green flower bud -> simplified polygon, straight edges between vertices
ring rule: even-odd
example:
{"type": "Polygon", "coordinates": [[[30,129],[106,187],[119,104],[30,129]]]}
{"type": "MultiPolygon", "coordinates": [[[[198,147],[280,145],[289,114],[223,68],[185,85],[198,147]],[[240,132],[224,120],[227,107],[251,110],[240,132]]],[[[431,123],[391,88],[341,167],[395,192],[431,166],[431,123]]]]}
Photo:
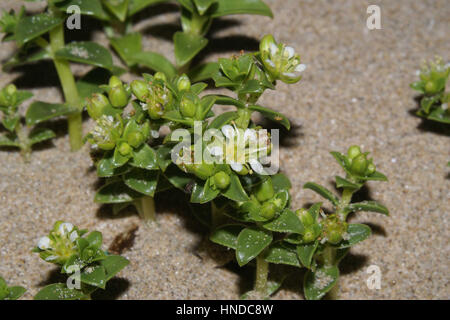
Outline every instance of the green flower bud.
{"type": "Polygon", "coordinates": [[[191,82],[187,75],[183,74],[178,80],[177,83],[177,87],[179,91],[187,91],[189,90],[191,86],[191,82]]]}
{"type": "Polygon", "coordinates": [[[129,133],[127,138],[128,144],[132,146],[133,148],[137,148],[143,143],[145,139],[144,135],[140,132],[138,131],[137,131],[129,133]]]}
{"type": "Polygon", "coordinates": [[[260,51],[263,52],[263,51],[266,52],[270,51],[270,49],[272,45],[276,45],[276,42],[273,36],[274,35],[268,34],[261,39],[260,44],[260,51]]]}
{"type": "Polygon", "coordinates": [[[92,97],[87,99],[87,109],[89,116],[95,120],[99,119],[103,114],[104,113],[104,109],[111,105],[107,97],[102,94],[98,93],[96,93],[92,95],[92,97]]]}
{"type": "Polygon", "coordinates": [[[114,88],[113,86],[109,92],[109,99],[113,107],[119,108],[123,108],[127,106],[129,98],[127,93],[123,86],[115,86],[114,88]]]}
{"type": "Polygon", "coordinates": [[[372,163],[370,163],[367,167],[366,175],[369,176],[373,174],[373,172],[374,174],[376,170],[376,166],[372,163]]]}
{"type": "Polygon", "coordinates": [[[151,119],[155,120],[160,119],[163,115],[163,108],[161,104],[159,103],[154,104],[156,105],[151,105],[148,109],[148,113],[151,119]]]}
{"type": "Polygon", "coordinates": [[[131,84],[131,89],[134,95],[141,101],[145,101],[149,93],[149,91],[146,82],[145,82],[141,80],[134,80],[131,84]]]}
{"type": "Polygon", "coordinates": [[[220,189],[226,189],[230,184],[230,176],[223,171],[220,171],[214,175],[214,184],[220,189]]]}
{"type": "Polygon", "coordinates": [[[197,110],[197,106],[196,105],[193,101],[186,97],[183,97],[183,98],[180,104],[180,109],[181,113],[184,117],[193,118],[195,115],[197,110]]]}
{"type": "Polygon", "coordinates": [[[103,115],[96,121],[96,125],[93,130],[90,134],[91,138],[88,140],[95,148],[95,146],[103,150],[111,150],[115,148],[116,143],[121,136],[123,131],[123,124],[120,118],[109,116],[103,115]]]}
{"type": "Polygon", "coordinates": [[[121,80],[116,76],[112,76],[109,81],[109,84],[110,88],[119,87],[123,86],[123,84],[121,80]]]}
{"type": "Polygon", "coordinates": [[[303,240],[305,243],[309,243],[315,241],[316,237],[315,231],[314,230],[312,226],[306,228],[304,233],[303,236],[303,240]]]}
{"type": "Polygon", "coordinates": [[[324,229],[326,238],[329,243],[333,244],[337,244],[343,240],[343,236],[347,229],[347,224],[344,222],[339,221],[335,216],[329,216],[324,222],[324,229]]]}
{"type": "Polygon", "coordinates": [[[315,223],[313,216],[305,209],[303,208],[296,211],[297,215],[305,227],[309,226],[315,223]]]}
{"type": "Polygon", "coordinates": [[[275,193],[273,187],[272,179],[268,177],[265,181],[258,185],[256,190],[255,195],[258,201],[263,202],[273,198],[273,197],[275,193]]]}
{"type": "Polygon", "coordinates": [[[366,159],[366,155],[362,154],[359,155],[353,159],[351,164],[350,171],[354,174],[360,176],[364,176],[366,172],[368,165],[368,160],[366,159]]]}
{"type": "Polygon", "coordinates": [[[123,156],[127,156],[128,155],[132,152],[132,148],[128,143],[124,142],[122,142],[119,146],[119,150],[118,148],[119,153],[123,156]]]}
{"type": "Polygon", "coordinates": [[[435,93],[437,89],[437,85],[436,85],[435,81],[429,80],[431,81],[427,81],[425,85],[425,89],[426,93],[435,93]]]}
{"type": "Polygon", "coordinates": [[[349,159],[353,159],[357,156],[361,154],[361,151],[359,146],[355,145],[349,148],[347,154],[349,159]]]}
{"type": "Polygon", "coordinates": [[[15,106],[17,102],[17,89],[15,85],[13,84],[8,84],[4,89],[0,91],[0,105],[6,107],[15,106]]]}
{"type": "Polygon", "coordinates": [[[167,80],[167,78],[165,74],[161,72],[158,72],[154,74],[154,79],[163,81],[164,82],[168,81],[167,80]]]}
{"type": "Polygon", "coordinates": [[[194,164],[194,174],[198,177],[203,180],[205,180],[212,176],[214,174],[214,170],[215,168],[214,164],[204,163],[200,164],[194,164]]]}
{"type": "Polygon", "coordinates": [[[277,207],[276,206],[273,202],[269,201],[263,204],[261,208],[260,215],[264,218],[269,220],[273,218],[274,218],[275,215],[277,211],[277,207]]]}

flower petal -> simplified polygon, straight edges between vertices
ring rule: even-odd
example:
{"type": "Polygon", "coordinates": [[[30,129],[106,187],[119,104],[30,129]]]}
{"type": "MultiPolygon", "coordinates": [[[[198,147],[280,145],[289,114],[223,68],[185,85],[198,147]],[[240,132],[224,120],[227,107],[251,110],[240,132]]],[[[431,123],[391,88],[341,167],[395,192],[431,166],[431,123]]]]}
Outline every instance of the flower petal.
{"type": "Polygon", "coordinates": [[[45,236],[41,238],[40,238],[37,245],[39,249],[44,250],[48,249],[50,248],[50,244],[51,242],[49,237],[45,236]]]}
{"type": "Polygon", "coordinates": [[[233,162],[229,164],[232,169],[237,172],[241,172],[243,169],[243,165],[239,163],[233,162]]]}

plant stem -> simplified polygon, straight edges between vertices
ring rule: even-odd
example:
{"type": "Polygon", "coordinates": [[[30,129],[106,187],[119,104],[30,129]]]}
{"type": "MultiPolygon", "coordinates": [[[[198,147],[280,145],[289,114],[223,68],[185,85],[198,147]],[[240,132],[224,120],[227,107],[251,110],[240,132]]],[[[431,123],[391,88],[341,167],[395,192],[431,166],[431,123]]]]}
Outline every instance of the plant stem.
{"type": "Polygon", "coordinates": [[[50,31],[50,45],[54,64],[60,80],[66,102],[74,109],[74,113],[68,116],[68,122],[71,150],[76,151],[82,147],[82,114],[81,116],[82,109],[80,104],[80,100],[74,77],[70,68],[69,62],[66,60],[56,58],[55,53],[65,46],[63,23],[50,31]]]}
{"type": "Polygon", "coordinates": [[[26,138],[26,133],[24,132],[23,127],[21,123],[18,123],[15,129],[15,131],[20,143],[21,154],[23,158],[26,163],[30,162],[31,149],[30,144],[27,137],[26,138]]]}
{"type": "Polygon", "coordinates": [[[268,274],[269,270],[269,263],[263,258],[263,254],[261,253],[260,255],[256,257],[256,270],[255,287],[255,291],[259,293],[262,298],[265,298],[267,291],[268,274]]]}
{"type": "Polygon", "coordinates": [[[155,205],[154,198],[149,196],[145,196],[140,199],[136,200],[136,206],[141,217],[144,221],[145,223],[149,224],[156,221],[155,212],[155,205]]]}
{"type": "MultiPolygon", "coordinates": [[[[324,262],[326,266],[332,266],[336,264],[335,259],[336,261],[336,248],[330,246],[326,246],[328,247],[325,247],[323,252],[324,262]]],[[[336,283],[331,290],[327,292],[326,298],[330,300],[337,300],[339,297],[339,277],[336,283]]]]}
{"type": "Polygon", "coordinates": [[[212,201],[211,204],[211,230],[213,230],[220,226],[223,220],[223,216],[221,212],[214,203],[214,201],[212,201]]]}

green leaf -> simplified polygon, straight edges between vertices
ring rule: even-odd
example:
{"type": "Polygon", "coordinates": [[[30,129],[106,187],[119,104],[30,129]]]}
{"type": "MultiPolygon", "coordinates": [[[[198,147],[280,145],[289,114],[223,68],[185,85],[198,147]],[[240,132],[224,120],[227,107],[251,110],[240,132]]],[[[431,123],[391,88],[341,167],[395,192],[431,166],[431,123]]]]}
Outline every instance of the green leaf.
{"type": "Polygon", "coordinates": [[[15,133],[11,133],[13,134],[0,135],[0,147],[20,147],[21,145],[21,144],[17,137],[15,133]]]}
{"type": "Polygon", "coordinates": [[[143,169],[138,168],[134,168],[124,175],[123,178],[126,185],[132,189],[148,196],[153,197],[155,193],[158,181],[159,173],[158,171],[151,171],[143,169]]]}
{"type": "Polygon", "coordinates": [[[224,225],[214,230],[210,236],[210,240],[213,242],[236,250],[238,243],[238,237],[240,233],[244,228],[245,226],[237,224],[230,224],[228,225],[224,225]]]}
{"type": "Polygon", "coordinates": [[[223,196],[234,201],[240,202],[241,201],[245,201],[249,200],[249,198],[244,189],[237,175],[231,172],[230,177],[230,184],[226,190],[222,192],[223,196]]]}
{"type": "Polygon", "coordinates": [[[349,212],[368,211],[381,213],[388,216],[389,215],[389,211],[386,207],[379,203],[375,201],[364,201],[362,202],[349,204],[345,209],[348,213],[349,212]]]}
{"type": "Polygon", "coordinates": [[[193,0],[177,0],[177,2],[178,2],[185,8],[189,11],[189,12],[194,13],[195,9],[194,5],[192,1],[193,0]]]}
{"type": "MultiPolygon", "coordinates": [[[[191,87],[191,92],[197,95],[198,95],[208,87],[208,84],[201,82],[200,82],[193,84],[191,87]]],[[[191,80],[192,82],[192,79],[191,80]]]]}
{"type": "Polygon", "coordinates": [[[269,7],[261,0],[217,0],[218,5],[212,14],[213,17],[218,17],[227,15],[238,14],[248,14],[261,15],[271,17],[273,17],[273,14],[269,7]]]}
{"type": "Polygon", "coordinates": [[[172,148],[166,145],[160,145],[156,150],[158,166],[164,172],[167,168],[172,162],[171,157],[172,148]]]}
{"type": "Polygon", "coordinates": [[[339,188],[345,188],[355,190],[357,190],[361,188],[363,184],[358,183],[354,183],[348,180],[338,176],[335,177],[336,181],[336,187],[339,188]]]}
{"type": "Polygon", "coordinates": [[[224,105],[235,106],[239,108],[244,108],[246,107],[244,103],[236,99],[234,99],[230,97],[222,95],[216,95],[216,101],[215,103],[219,105],[224,105]]]}
{"type": "Polygon", "coordinates": [[[55,4],[59,9],[65,13],[70,6],[75,5],[80,8],[81,14],[95,17],[95,18],[103,20],[109,20],[108,14],[104,10],[102,5],[101,0],[67,0],[65,1],[61,1],[55,4]]]}
{"type": "Polygon", "coordinates": [[[337,266],[332,266],[328,267],[323,267],[317,268],[314,273],[309,269],[305,275],[304,284],[304,289],[305,297],[309,300],[318,300],[322,298],[326,293],[332,289],[337,282],[339,275],[339,270],[337,266]]]}
{"type": "Polygon", "coordinates": [[[112,154],[111,155],[100,160],[97,164],[97,175],[100,177],[111,177],[124,174],[130,170],[128,167],[124,166],[118,167],[114,164],[114,160],[112,154]]]}
{"type": "Polygon", "coordinates": [[[104,267],[100,265],[99,266],[91,267],[89,266],[85,268],[81,274],[80,278],[81,282],[86,284],[104,289],[105,289],[106,283],[106,271],[104,267]]]}
{"type": "Polygon", "coordinates": [[[149,145],[145,144],[138,149],[134,151],[133,152],[133,157],[129,164],[132,165],[132,166],[148,170],[157,170],[158,168],[157,156],[155,151],[149,145]]]}
{"type": "Polygon", "coordinates": [[[199,118],[199,120],[203,120],[203,119],[207,118],[207,117],[215,103],[216,97],[209,95],[201,98],[200,105],[201,114],[199,118]]]}
{"type": "Polygon", "coordinates": [[[128,16],[130,17],[149,6],[160,3],[169,1],[167,0],[130,0],[129,3],[128,12],[128,16]]]}
{"type": "Polygon", "coordinates": [[[2,120],[2,123],[3,125],[8,131],[13,132],[15,131],[16,127],[19,122],[20,119],[19,116],[14,116],[10,117],[8,116],[4,116],[2,120]]]}
{"type": "Polygon", "coordinates": [[[8,287],[9,293],[7,300],[16,300],[20,298],[26,291],[27,290],[23,287],[19,286],[8,287]]]}
{"type": "Polygon", "coordinates": [[[322,204],[323,203],[319,202],[312,205],[308,210],[309,213],[311,214],[315,221],[317,221],[318,217],[319,217],[320,211],[322,204]]]}
{"type": "Polygon", "coordinates": [[[318,241],[313,242],[315,243],[305,244],[299,244],[297,247],[297,254],[299,259],[303,266],[304,266],[309,269],[311,266],[312,259],[317,248],[319,243],[318,241]]]}
{"type": "Polygon", "coordinates": [[[226,112],[221,114],[218,116],[209,124],[208,129],[212,129],[212,128],[220,130],[219,129],[223,126],[229,123],[234,120],[235,120],[239,117],[238,113],[234,111],[229,111],[231,112],[226,112]]]}
{"type": "Polygon", "coordinates": [[[142,37],[140,33],[134,32],[136,33],[131,33],[121,37],[110,38],[110,43],[114,49],[119,55],[121,58],[129,67],[136,63],[133,59],[134,55],[138,54],[138,53],[142,52],[142,37]]]}
{"type": "Polygon", "coordinates": [[[362,224],[349,224],[348,227],[347,231],[348,239],[344,240],[339,244],[338,248],[341,249],[351,247],[360,242],[368,238],[371,234],[371,230],[369,226],[362,224]]]}
{"type": "Polygon", "coordinates": [[[380,172],[377,171],[371,175],[367,177],[361,177],[362,180],[369,181],[369,180],[376,181],[388,181],[387,177],[383,174],[380,172]]]}
{"type": "Polygon", "coordinates": [[[200,14],[200,15],[204,15],[206,11],[210,8],[212,4],[216,2],[218,0],[193,0],[200,14]]]}
{"type": "Polygon", "coordinates": [[[67,115],[75,111],[74,109],[69,106],[65,104],[54,104],[38,101],[31,104],[26,113],[25,120],[26,118],[26,125],[30,126],[49,120],[56,117],[67,115]]]}
{"type": "Polygon", "coordinates": [[[287,190],[291,189],[292,186],[290,181],[288,177],[285,175],[281,173],[271,176],[273,188],[274,188],[275,193],[277,193],[283,190],[287,190]]]}
{"type": "Polygon", "coordinates": [[[51,139],[52,139],[57,136],[56,135],[52,130],[43,128],[36,128],[30,133],[29,137],[30,141],[29,140],[30,145],[32,145],[51,139]]]}
{"type": "Polygon", "coordinates": [[[28,91],[20,90],[21,91],[17,91],[17,100],[16,104],[19,105],[23,102],[27,100],[28,100],[33,97],[33,93],[32,93],[28,91]]]}
{"type": "Polygon", "coordinates": [[[137,198],[142,197],[139,193],[129,188],[121,181],[115,181],[117,182],[108,183],[101,187],[97,192],[95,196],[95,202],[100,203],[123,203],[132,201],[137,198]]]}
{"type": "Polygon", "coordinates": [[[151,52],[137,52],[132,56],[131,61],[147,67],[153,70],[164,73],[167,77],[171,78],[175,76],[177,72],[176,69],[170,61],[163,56],[157,53],[151,52]]]}
{"type": "Polygon", "coordinates": [[[84,298],[85,294],[81,291],[75,289],[71,289],[67,288],[66,284],[60,283],[56,283],[47,286],[40,290],[34,297],[35,300],[78,300],[84,298]]]}
{"type": "Polygon", "coordinates": [[[199,203],[201,204],[206,203],[212,200],[217,197],[220,193],[220,191],[216,189],[216,190],[213,189],[211,185],[211,178],[209,178],[205,183],[198,181],[194,184],[194,186],[192,190],[190,201],[193,203],[199,203]]]}
{"type": "Polygon", "coordinates": [[[424,87],[425,84],[424,81],[416,81],[418,82],[414,82],[410,84],[410,87],[415,90],[420,92],[423,93],[425,92],[424,87]]]}
{"type": "Polygon", "coordinates": [[[129,1],[130,0],[103,0],[103,3],[110,12],[115,16],[122,22],[124,22],[127,16],[129,1]]]}
{"type": "Polygon", "coordinates": [[[271,109],[256,105],[254,105],[247,107],[251,110],[256,111],[260,113],[265,117],[277,123],[279,123],[289,130],[290,128],[290,123],[288,119],[282,114],[271,109]]]}
{"type": "Polygon", "coordinates": [[[299,267],[301,267],[297,255],[295,248],[291,245],[279,241],[271,245],[269,249],[265,253],[264,258],[267,262],[277,264],[284,264],[299,267]]]}
{"type": "Polygon", "coordinates": [[[287,209],[282,212],[280,216],[273,220],[269,222],[263,224],[263,227],[269,230],[283,233],[288,232],[292,233],[303,234],[304,228],[300,220],[294,212],[289,209],[287,209]]]}
{"type": "Polygon", "coordinates": [[[216,62],[212,62],[210,63],[202,64],[195,67],[188,71],[187,75],[191,80],[193,82],[203,81],[206,80],[214,78],[212,77],[218,74],[219,70],[219,64],[216,62]]]}
{"type": "Polygon", "coordinates": [[[444,108],[438,107],[430,113],[427,119],[443,123],[450,124],[450,112],[446,109],[447,110],[442,109],[444,108]]]}
{"type": "Polygon", "coordinates": [[[175,165],[170,165],[164,173],[164,175],[169,182],[174,186],[179,189],[185,191],[186,186],[192,181],[192,178],[185,173],[181,170],[175,165]]]}
{"type": "Polygon", "coordinates": [[[58,58],[80,63],[93,65],[96,66],[111,70],[113,66],[113,62],[112,57],[110,53],[107,49],[100,45],[96,43],[92,42],[73,42],[68,44],[63,48],[57,51],[54,55],[58,58]]]}
{"type": "Polygon", "coordinates": [[[64,18],[55,17],[52,15],[43,13],[35,15],[32,16],[24,17],[18,22],[15,33],[16,41],[19,47],[28,42],[42,35],[56,27],[64,22],[64,18]]]}
{"type": "Polygon", "coordinates": [[[310,189],[321,195],[323,197],[330,201],[336,206],[338,205],[339,201],[337,197],[329,190],[326,188],[322,186],[312,182],[307,182],[303,187],[303,188],[308,189],[310,189]]]}
{"type": "Polygon", "coordinates": [[[200,51],[206,47],[208,40],[201,36],[184,32],[179,31],[174,34],[173,42],[174,40],[176,62],[178,66],[183,66],[194,58],[200,51]]]}
{"type": "Polygon", "coordinates": [[[18,66],[29,63],[37,62],[38,61],[47,59],[51,59],[51,57],[50,53],[46,50],[40,50],[35,53],[25,55],[20,51],[11,58],[5,63],[3,65],[3,70],[7,72],[8,72],[15,67],[18,66]]]}
{"type": "Polygon", "coordinates": [[[110,280],[112,278],[119,272],[129,264],[129,260],[121,256],[115,255],[109,255],[99,263],[105,268],[106,272],[106,281],[110,280]]]}
{"type": "Polygon", "coordinates": [[[269,246],[272,241],[272,233],[268,231],[262,230],[255,227],[250,227],[242,230],[238,236],[236,253],[236,257],[239,265],[242,266],[246,264],[252,260],[260,254],[265,248],[269,246]]]}

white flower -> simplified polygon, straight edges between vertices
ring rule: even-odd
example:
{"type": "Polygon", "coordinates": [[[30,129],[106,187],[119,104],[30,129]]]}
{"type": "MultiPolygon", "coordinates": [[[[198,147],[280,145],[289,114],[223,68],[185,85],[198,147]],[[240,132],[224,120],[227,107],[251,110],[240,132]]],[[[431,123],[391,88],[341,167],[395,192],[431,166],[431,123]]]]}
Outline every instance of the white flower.
{"type": "Polygon", "coordinates": [[[61,223],[58,229],[58,231],[61,235],[65,235],[66,233],[70,233],[73,229],[73,224],[64,222],[66,223],[61,223]]]}
{"type": "Polygon", "coordinates": [[[39,249],[44,250],[49,249],[51,245],[51,241],[49,237],[45,236],[41,238],[40,238],[37,245],[39,249]]]}
{"type": "Polygon", "coordinates": [[[448,108],[448,103],[443,103],[441,106],[441,107],[443,110],[447,110],[448,108]]]}
{"type": "Polygon", "coordinates": [[[72,233],[71,231],[69,238],[71,242],[75,242],[75,239],[76,241],[79,237],[79,236],[76,230],[75,229],[72,233]]]}

